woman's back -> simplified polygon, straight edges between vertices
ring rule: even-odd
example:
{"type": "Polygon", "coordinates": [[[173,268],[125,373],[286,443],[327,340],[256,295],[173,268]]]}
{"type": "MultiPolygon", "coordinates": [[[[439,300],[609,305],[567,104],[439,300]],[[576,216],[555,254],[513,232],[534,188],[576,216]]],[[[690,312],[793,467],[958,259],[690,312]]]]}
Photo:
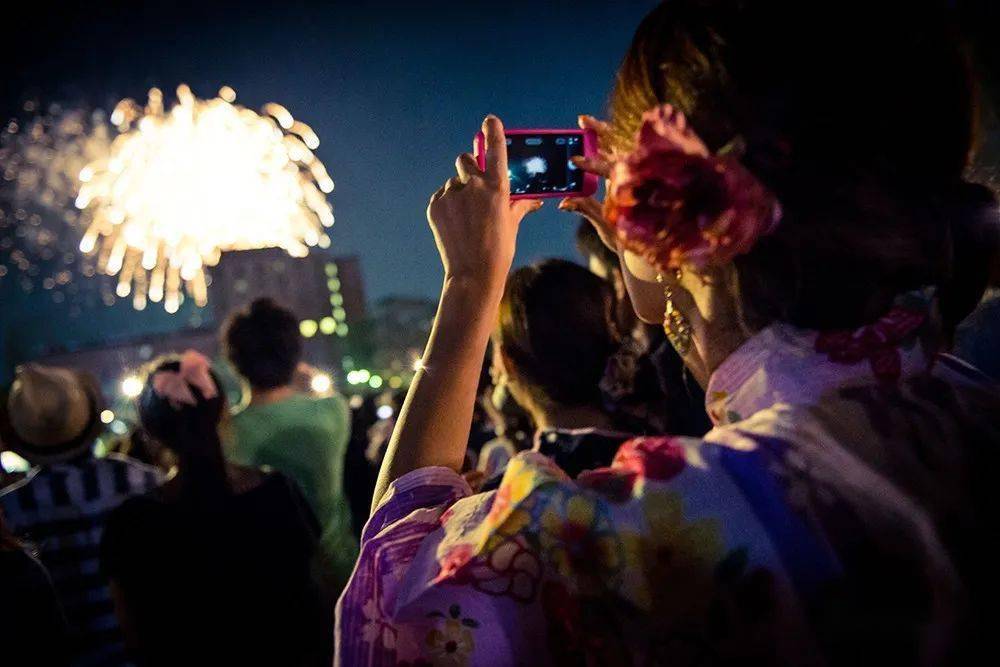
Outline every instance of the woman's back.
{"type": "Polygon", "coordinates": [[[995,387],[951,357],[938,356],[930,373],[920,347],[887,347],[880,352],[899,355],[900,378],[876,377],[866,358],[840,363],[817,348],[818,334],[778,326],[754,337],[715,374],[707,392],[716,426],[704,439],[642,438],[622,445],[611,467],[584,473],[574,482],[548,460],[533,453],[514,458],[497,493],[471,496],[455,474],[439,468],[419,470],[401,478],[366,529],[359,568],[342,601],[338,628],[343,664],[374,663],[385,657],[434,659],[452,649],[473,664],[517,664],[516,656],[533,655],[539,665],[594,657],[611,664],[702,664],[707,661],[751,660],[771,664],[882,662],[893,664],[962,664],[983,640],[981,617],[996,578],[976,542],[996,529],[986,477],[1000,449],[1000,402],[995,387]],[[389,571],[400,577],[399,585],[384,585],[389,571]]]}
{"type": "Polygon", "coordinates": [[[102,547],[103,565],[125,603],[140,664],[320,664],[324,660],[325,612],[310,569],[318,538],[318,525],[297,488],[284,476],[271,472],[250,489],[207,503],[168,500],[160,493],[133,498],[111,514],[102,547]]]}

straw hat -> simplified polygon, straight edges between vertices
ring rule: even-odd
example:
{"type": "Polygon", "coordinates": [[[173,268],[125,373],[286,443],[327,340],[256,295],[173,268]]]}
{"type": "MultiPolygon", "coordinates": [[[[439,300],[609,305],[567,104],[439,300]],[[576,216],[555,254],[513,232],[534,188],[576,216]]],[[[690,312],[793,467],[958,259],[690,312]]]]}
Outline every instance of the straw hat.
{"type": "Polygon", "coordinates": [[[7,392],[0,393],[0,438],[6,447],[34,463],[54,462],[74,458],[91,446],[103,429],[100,417],[103,407],[103,401],[97,381],[88,374],[63,368],[27,364],[17,369],[14,381],[7,392]]]}

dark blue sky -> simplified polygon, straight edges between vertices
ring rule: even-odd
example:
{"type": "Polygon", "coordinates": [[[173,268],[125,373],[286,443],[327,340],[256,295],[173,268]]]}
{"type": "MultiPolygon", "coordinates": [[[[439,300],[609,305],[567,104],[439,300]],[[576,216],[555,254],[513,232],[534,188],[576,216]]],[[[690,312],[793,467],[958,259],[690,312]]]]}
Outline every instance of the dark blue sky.
{"type": "MultiPolygon", "coordinates": [[[[37,93],[42,100],[58,98],[99,103],[125,96],[142,98],[152,84],[169,91],[187,81],[200,96],[212,96],[222,83],[236,88],[240,103],[255,108],[270,100],[284,104],[296,117],[312,125],[323,141],[318,152],[337,184],[331,197],[338,220],[332,235],[334,252],[361,254],[370,297],[404,294],[435,295],[440,286],[440,268],[424,215],[427,198],[452,172],[453,157],[468,147],[485,113],[498,113],[509,126],[572,126],[579,112],[600,113],[604,107],[614,71],[640,18],[655,2],[454,2],[372,3],[360,2],[286,3],[279,9],[254,9],[252,5],[157,8],[153,6],[106,5],[62,17],[55,28],[30,22],[20,52],[20,87],[37,93]],[[59,45],[52,49],[37,48],[46,43],[59,45]]],[[[523,226],[518,259],[519,263],[550,255],[571,255],[575,219],[555,211],[552,203],[523,226]]]]}

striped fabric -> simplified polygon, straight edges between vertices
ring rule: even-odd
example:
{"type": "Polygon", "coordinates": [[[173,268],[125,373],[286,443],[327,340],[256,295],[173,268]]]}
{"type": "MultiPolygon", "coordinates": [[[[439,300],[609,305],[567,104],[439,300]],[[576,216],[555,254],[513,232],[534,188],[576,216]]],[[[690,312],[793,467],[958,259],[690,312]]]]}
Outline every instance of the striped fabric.
{"type": "Polygon", "coordinates": [[[151,490],[162,482],[162,474],[155,469],[122,456],[112,455],[101,459],[92,458],[34,468],[26,478],[0,492],[0,506],[12,530],[37,549],[39,558],[49,571],[71,627],[79,641],[79,651],[73,667],[128,665],[106,580],[100,573],[99,547],[106,515],[126,498],[151,490]]]}

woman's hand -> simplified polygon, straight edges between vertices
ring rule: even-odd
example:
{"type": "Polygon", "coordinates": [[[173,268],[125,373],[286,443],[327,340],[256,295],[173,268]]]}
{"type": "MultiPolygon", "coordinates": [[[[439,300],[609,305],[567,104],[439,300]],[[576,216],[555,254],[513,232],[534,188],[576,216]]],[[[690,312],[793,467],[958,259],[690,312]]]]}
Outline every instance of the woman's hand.
{"type": "Polygon", "coordinates": [[[373,496],[373,509],[377,507],[392,481],[416,469],[428,467],[447,467],[459,473],[464,463],[479,380],[489,337],[497,322],[497,311],[508,271],[513,260],[517,230],[523,216],[541,206],[539,201],[523,200],[511,202],[505,138],[500,120],[490,115],[483,124],[487,148],[485,171],[480,170],[471,154],[461,154],[456,161],[457,174],[432,196],[426,212],[445,268],[445,280],[438,309],[422,359],[423,363],[412,382],[385,455],[373,496]]]}
{"type": "MultiPolygon", "coordinates": [[[[581,115],[578,120],[581,129],[594,131],[598,140],[597,156],[591,157],[578,156],[571,159],[580,168],[605,179],[609,178],[611,169],[615,159],[609,145],[610,126],[606,123],[588,115],[581,115]]],[[[614,229],[603,217],[603,205],[593,197],[564,198],[559,205],[560,210],[576,213],[587,219],[595,229],[603,243],[614,252],[618,253],[619,249],[614,229]]]]}
{"type": "Polygon", "coordinates": [[[506,142],[501,121],[491,114],[483,123],[487,149],[485,172],[480,170],[474,157],[468,153],[460,154],[456,161],[457,175],[445,183],[430,199],[426,213],[444,266],[446,281],[463,283],[488,290],[501,290],[514,257],[517,231],[522,218],[542,205],[538,200],[510,200],[510,190],[506,142]]]}

